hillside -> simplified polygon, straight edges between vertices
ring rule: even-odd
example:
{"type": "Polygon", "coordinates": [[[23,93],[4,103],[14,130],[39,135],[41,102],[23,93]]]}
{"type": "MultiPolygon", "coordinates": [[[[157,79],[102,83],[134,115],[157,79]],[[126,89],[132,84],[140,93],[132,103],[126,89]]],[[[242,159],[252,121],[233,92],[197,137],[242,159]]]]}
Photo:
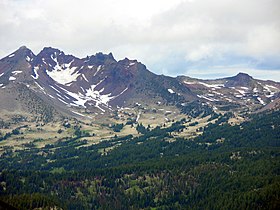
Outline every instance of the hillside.
{"type": "Polygon", "coordinates": [[[278,209],[280,205],[279,153],[280,131],[280,82],[258,80],[243,72],[231,77],[212,80],[202,80],[185,76],[171,77],[155,74],[148,70],[145,65],[135,60],[124,59],[117,62],[111,53],[107,54],[100,53],[82,58],[69,55],[58,49],[46,47],[36,56],[28,47],[22,47],[0,60],[0,208],[6,204],[19,209],[278,209]]]}

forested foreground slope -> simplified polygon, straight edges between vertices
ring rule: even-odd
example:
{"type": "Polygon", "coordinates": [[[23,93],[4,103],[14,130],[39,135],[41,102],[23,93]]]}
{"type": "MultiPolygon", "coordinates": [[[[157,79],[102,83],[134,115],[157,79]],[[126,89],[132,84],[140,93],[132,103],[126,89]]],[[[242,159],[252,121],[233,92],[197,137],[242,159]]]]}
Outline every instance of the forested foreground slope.
{"type": "Polygon", "coordinates": [[[138,129],[144,134],[139,137],[128,136],[120,138],[116,137],[96,145],[86,146],[86,141],[80,141],[79,137],[64,139],[41,149],[36,148],[33,144],[26,145],[26,150],[12,152],[8,147],[0,160],[0,200],[20,209],[48,208],[55,207],[65,209],[279,209],[280,205],[280,146],[280,111],[274,111],[252,116],[250,120],[239,125],[231,125],[227,123],[227,115],[219,117],[214,124],[210,124],[204,130],[203,134],[193,139],[185,139],[177,137],[173,134],[184,129],[184,119],[174,123],[171,127],[150,129],[143,127],[138,129]]]}

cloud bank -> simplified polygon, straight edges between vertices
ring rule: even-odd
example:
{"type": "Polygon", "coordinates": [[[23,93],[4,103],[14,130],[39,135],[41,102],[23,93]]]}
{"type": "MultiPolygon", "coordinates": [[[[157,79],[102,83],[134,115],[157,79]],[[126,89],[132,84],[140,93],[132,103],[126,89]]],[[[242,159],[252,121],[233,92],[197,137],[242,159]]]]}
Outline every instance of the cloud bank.
{"type": "Polygon", "coordinates": [[[98,1],[94,0],[50,0],[46,1],[40,0],[1,0],[0,5],[0,42],[1,46],[0,57],[3,57],[20,46],[25,45],[37,53],[45,46],[50,46],[62,49],[67,53],[84,57],[100,51],[107,53],[112,52],[117,59],[127,57],[141,61],[152,71],[159,74],[165,74],[173,76],[181,74],[203,78],[211,78],[234,75],[241,70],[259,78],[280,80],[280,14],[278,10],[280,4],[279,0],[171,0],[121,0],[117,1],[109,0],[98,1]]]}

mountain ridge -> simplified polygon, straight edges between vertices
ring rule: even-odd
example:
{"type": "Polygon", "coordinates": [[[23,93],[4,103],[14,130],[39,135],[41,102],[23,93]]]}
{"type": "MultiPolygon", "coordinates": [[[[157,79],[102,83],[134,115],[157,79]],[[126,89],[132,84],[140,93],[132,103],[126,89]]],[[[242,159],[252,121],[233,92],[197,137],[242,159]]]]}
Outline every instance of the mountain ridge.
{"type": "Polygon", "coordinates": [[[200,107],[207,106],[211,109],[223,111],[229,109],[233,106],[235,110],[256,110],[272,102],[279,97],[280,87],[280,83],[272,81],[268,81],[258,80],[245,73],[240,73],[235,76],[212,80],[202,80],[183,76],[173,77],[155,74],[147,69],[145,65],[140,62],[126,58],[118,61],[114,58],[112,53],[104,54],[99,52],[94,55],[83,58],[79,58],[72,55],[67,55],[62,51],[58,49],[50,47],[45,47],[36,55],[24,45],[17,50],[0,60],[0,90],[4,92],[6,88],[12,87],[18,83],[23,84],[31,91],[49,105],[61,110],[65,113],[76,116],[77,111],[84,109],[91,113],[96,113],[103,114],[117,109],[121,107],[131,107],[137,104],[150,104],[162,103],[168,105],[174,106],[181,110],[185,110],[189,103],[195,103],[198,110],[205,110],[200,107]]]}

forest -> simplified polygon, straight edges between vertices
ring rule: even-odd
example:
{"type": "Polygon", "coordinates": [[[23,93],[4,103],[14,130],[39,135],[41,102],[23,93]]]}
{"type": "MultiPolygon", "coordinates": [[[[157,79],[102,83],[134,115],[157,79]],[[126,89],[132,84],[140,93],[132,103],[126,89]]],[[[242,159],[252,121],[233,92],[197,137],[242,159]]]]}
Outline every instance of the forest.
{"type": "MultiPolygon", "coordinates": [[[[188,209],[280,209],[280,111],[262,113],[250,116],[250,120],[240,124],[232,125],[227,122],[229,115],[213,115],[216,123],[211,123],[204,129],[202,134],[194,138],[188,139],[177,137],[174,133],[183,132],[185,119],[175,122],[169,127],[146,128],[141,124],[136,128],[142,135],[138,137],[130,135],[122,137],[115,137],[94,145],[88,146],[86,140],[80,140],[80,136],[63,139],[54,144],[50,144],[40,149],[36,148],[32,143],[25,145],[25,150],[12,151],[12,148],[7,147],[0,160],[0,200],[18,209],[49,209],[53,208],[64,209],[188,209]]],[[[112,128],[117,131],[121,129],[123,125],[116,125],[112,128]]]]}

